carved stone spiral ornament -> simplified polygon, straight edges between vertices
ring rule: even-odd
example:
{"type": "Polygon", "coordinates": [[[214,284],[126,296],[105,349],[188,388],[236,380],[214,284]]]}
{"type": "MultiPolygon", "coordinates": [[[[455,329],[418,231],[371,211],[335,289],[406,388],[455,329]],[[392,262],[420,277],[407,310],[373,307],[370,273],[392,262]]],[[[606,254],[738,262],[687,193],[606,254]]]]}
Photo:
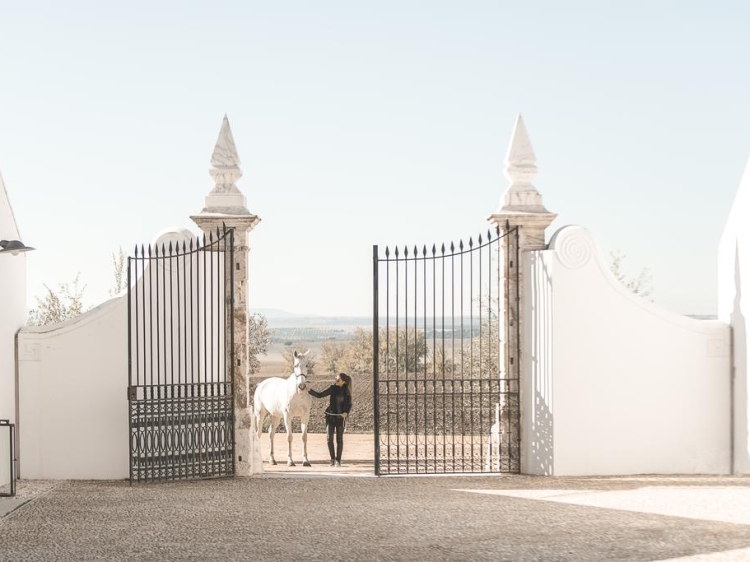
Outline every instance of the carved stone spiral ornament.
{"type": "Polygon", "coordinates": [[[580,227],[571,227],[562,231],[557,235],[554,246],[559,260],[566,267],[570,269],[578,269],[584,267],[591,259],[595,251],[595,242],[587,231],[580,227]]]}

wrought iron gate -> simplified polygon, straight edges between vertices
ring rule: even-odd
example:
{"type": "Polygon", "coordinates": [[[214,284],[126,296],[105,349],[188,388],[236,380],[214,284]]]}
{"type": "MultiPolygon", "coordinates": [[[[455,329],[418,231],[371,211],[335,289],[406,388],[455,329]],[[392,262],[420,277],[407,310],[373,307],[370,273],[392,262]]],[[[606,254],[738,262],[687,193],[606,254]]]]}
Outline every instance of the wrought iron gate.
{"type": "Polygon", "coordinates": [[[518,230],[514,228],[502,233],[498,230],[448,247],[385,249],[384,256],[379,255],[378,246],[373,247],[374,284],[373,335],[375,443],[375,471],[377,475],[419,473],[520,472],[519,343],[519,322],[518,230]]]}
{"type": "Polygon", "coordinates": [[[224,228],[201,238],[187,240],[182,236],[154,246],[135,248],[134,257],[128,257],[128,386],[130,442],[130,483],[164,480],[194,479],[234,475],[234,360],[233,229],[224,228]]]}

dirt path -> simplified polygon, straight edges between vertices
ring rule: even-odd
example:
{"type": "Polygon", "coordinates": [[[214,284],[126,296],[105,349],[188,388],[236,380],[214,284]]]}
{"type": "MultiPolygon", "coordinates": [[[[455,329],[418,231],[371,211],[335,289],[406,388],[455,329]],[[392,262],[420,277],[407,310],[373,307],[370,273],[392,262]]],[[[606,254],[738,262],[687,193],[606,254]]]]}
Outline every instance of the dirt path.
{"type": "Polygon", "coordinates": [[[286,467],[287,451],[286,433],[275,434],[274,445],[275,458],[278,463],[275,467],[268,464],[269,441],[268,434],[264,433],[261,439],[261,449],[264,461],[264,469],[268,475],[276,473],[287,474],[333,473],[345,475],[374,475],[374,447],[372,434],[344,434],[344,450],[342,460],[342,466],[338,468],[329,466],[329,457],[325,434],[315,433],[308,434],[308,457],[313,467],[302,467],[302,447],[301,434],[293,433],[292,454],[296,467],[286,467]]]}

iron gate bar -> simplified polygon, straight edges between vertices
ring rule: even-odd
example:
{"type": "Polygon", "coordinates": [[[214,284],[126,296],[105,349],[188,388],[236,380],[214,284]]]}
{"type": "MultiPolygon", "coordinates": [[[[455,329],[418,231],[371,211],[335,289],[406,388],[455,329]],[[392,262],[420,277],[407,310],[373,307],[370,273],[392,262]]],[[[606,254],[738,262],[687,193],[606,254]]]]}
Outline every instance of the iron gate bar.
{"type": "MultiPolygon", "coordinates": [[[[520,301],[520,244],[518,227],[516,227],[514,236],[511,239],[515,246],[515,286],[516,292],[515,296],[516,326],[516,392],[518,402],[517,407],[519,410],[519,418],[516,422],[516,430],[515,435],[518,443],[520,443],[520,362],[521,352],[520,329],[520,313],[521,315],[520,301]]],[[[520,446],[518,452],[518,472],[520,472],[520,446]]],[[[512,447],[510,452],[512,453],[512,447]]]]}
{"type": "MultiPolygon", "coordinates": [[[[129,339],[132,332],[131,312],[132,308],[131,292],[132,282],[130,258],[128,258],[127,284],[128,288],[127,299],[128,311],[127,322],[129,339]]],[[[130,403],[129,405],[129,424],[128,431],[129,453],[129,481],[132,482],[133,478],[132,448],[132,430],[130,418],[131,418],[130,403]]],[[[133,388],[132,381],[132,355],[130,341],[128,341],[128,398],[129,404],[132,397],[131,394],[133,388]]],[[[138,355],[137,349],[138,347],[138,330],[136,329],[136,358],[138,355]]],[[[137,303],[136,306],[136,326],[138,325],[137,318],[137,303]]]]}
{"type": "MultiPolygon", "coordinates": [[[[396,356],[398,357],[400,349],[399,346],[399,336],[400,332],[399,327],[399,309],[396,307],[396,330],[395,334],[396,338],[396,356]]],[[[400,387],[399,374],[399,363],[397,359],[395,365],[396,383],[395,390],[398,396],[400,387]]],[[[397,436],[400,435],[400,409],[398,406],[398,401],[397,399],[396,412],[396,432],[397,436]]],[[[395,251],[396,260],[396,278],[398,280],[399,266],[398,258],[399,254],[398,246],[395,251]]],[[[396,450],[398,463],[400,466],[400,452],[401,450],[400,443],[398,441],[396,450]]],[[[396,291],[395,296],[397,303],[399,296],[399,289],[398,282],[396,282],[396,291]]],[[[388,427],[390,437],[390,423],[388,427]]],[[[387,306],[386,311],[390,310],[387,306]]]]}
{"type": "MultiPolygon", "coordinates": [[[[233,228],[229,230],[229,254],[230,258],[228,264],[230,283],[228,290],[229,296],[229,306],[225,321],[228,322],[230,329],[230,346],[229,350],[224,352],[229,366],[229,373],[232,386],[231,392],[233,402],[236,394],[234,386],[236,384],[235,371],[235,324],[234,320],[235,302],[235,284],[234,273],[235,269],[234,242],[234,235],[235,231],[233,228]]],[[[234,430],[236,421],[234,403],[232,403],[231,408],[232,415],[231,424],[231,440],[232,459],[236,459],[236,443],[234,437],[234,430]]],[[[234,465],[232,465],[232,472],[234,475],[234,465]]]]}
{"type": "MultiPolygon", "coordinates": [[[[373,292],[375,296],[373,302],[373,373],[379,373],[379,362],[380,355],[379,350],[380,345],[379,340],[379,303],[378,296],[379,292],[378,273],[378,249],[376,245],[373,248],[373,292]]],[[[376,475],[378,460],[380,457],[380,443],[379,426],[377,422],[379,415],[379,393],[377,376],[373,376],[373,410],[374,432],[374,457],[376,468],[376,475]]]]}
{"type": "MultiPolygon", "coordinates": [[[[446,383],[445,372],[445,360],[446,356],[445,349],[445,285],[445,245],[441,244],[441,263],[442,279],[441,285],[442,307],[441,313],[442,323],[441,337],[442,349],[442,389],[443,393],[442,398],[442,426],[444,432],[446,425],[446,404],[445,389],[446,383]]],[[[443,472],[447,471],[446,462],[447,456],[445,439],[442,440],[443,446],[442,456],[443,462],[443,472]]]]}

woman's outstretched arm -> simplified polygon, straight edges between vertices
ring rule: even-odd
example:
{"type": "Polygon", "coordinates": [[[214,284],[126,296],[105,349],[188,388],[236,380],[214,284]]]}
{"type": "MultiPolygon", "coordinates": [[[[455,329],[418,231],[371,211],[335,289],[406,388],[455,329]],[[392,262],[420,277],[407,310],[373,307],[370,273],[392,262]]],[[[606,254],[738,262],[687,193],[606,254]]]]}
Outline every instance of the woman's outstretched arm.
{"type": "Polygon", "coordinates": [[[323,391],[322,392],[318,392],[311,388],[308,389],[309,394],[316,398],[321,398],[330,395],[335,385],[331,385],[323,391]]]}

